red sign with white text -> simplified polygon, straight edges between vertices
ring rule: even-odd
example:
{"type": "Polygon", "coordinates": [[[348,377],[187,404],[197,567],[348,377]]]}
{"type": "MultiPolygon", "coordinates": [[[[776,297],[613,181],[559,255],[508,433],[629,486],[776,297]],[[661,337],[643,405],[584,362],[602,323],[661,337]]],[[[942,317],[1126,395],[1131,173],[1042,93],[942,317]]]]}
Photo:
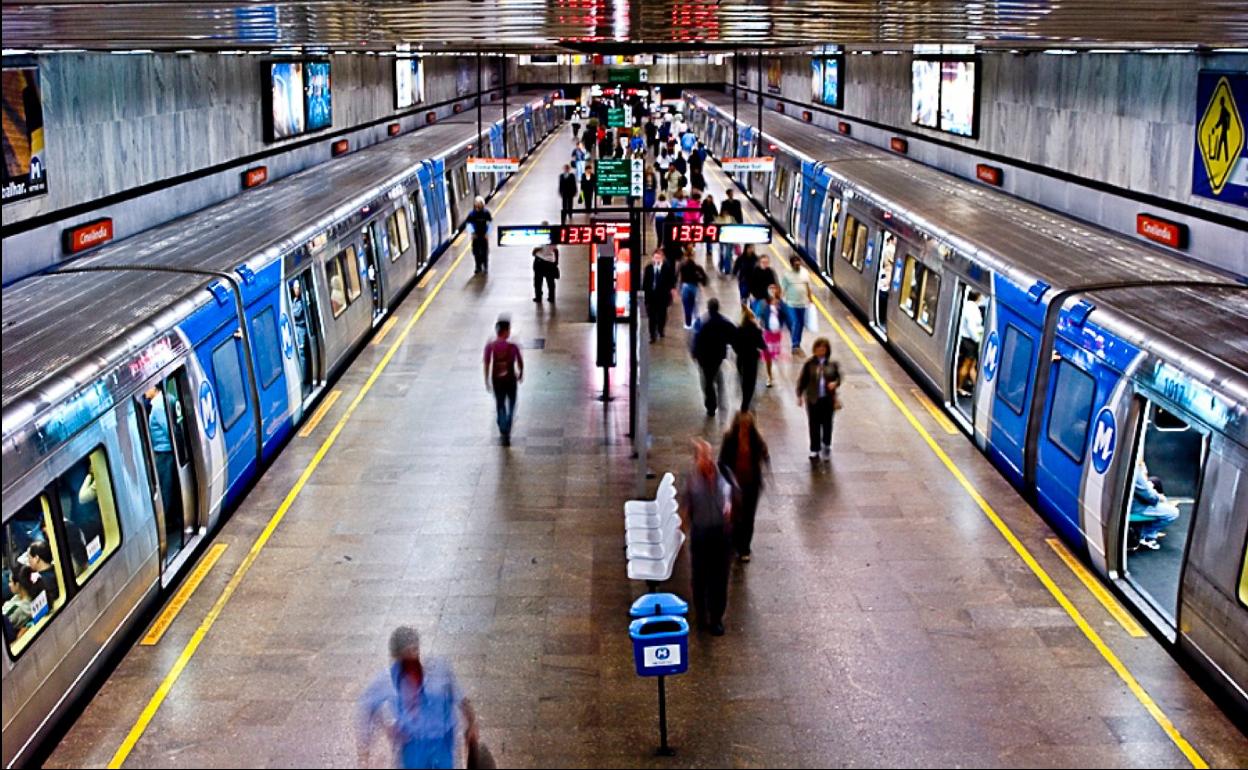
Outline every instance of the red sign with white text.
{"type": "Polygon", "coordinates": [[[114,235],[113,220],[109,218],[101,218],[64,231],[63,236],[63,245],[66,252],[70,254],[75,254],[111,241],[114,235]]]}
{"type": "Polygon", "coordinates": [[[332,156],[338,156],[347,153],[349,149],[349,140],[343,139],[334,142],[331,147],[332,156]]]}
{"type": "Polygon", "coordinates": [[[976,164],[976,178],[985,183],[996,186],[1001,186],[1003,177],[1003,173],[1001,168],[985,164],[976,164]]]}
{"type": "Polygon", "coordinates": [[[1177,223],[1140,213],[1137,217],[1137,232],[1144,237],[1155,242],[1177,249],[1185,249],[1187,244],[1187,225],[1177,223]]]}
{"type": "Polygon", "coordinates": [[[401,131],[401,124],[397,122],[388,125],[387,129],[389,136],[398,136],[401,131]]]}
{"type": "Polygon", "coordinates": [[[893,151],[904,154],[908,153],[908,140],[898,137],[892,137],[890,140],[890,147],[893,151]]]}
{"type": "Polygon", "coordinates": [[[848,122],[842,121],[838,121],[838,132],[843,135],[851,135],[852,126],[848,122]]]}
{"type": "Polygon", "coordinates": [[[267,166],[257,166],[246,170],[242,174],[242,184],[245,189],[249,189],[259,186],[267,181],[267,166]]]}

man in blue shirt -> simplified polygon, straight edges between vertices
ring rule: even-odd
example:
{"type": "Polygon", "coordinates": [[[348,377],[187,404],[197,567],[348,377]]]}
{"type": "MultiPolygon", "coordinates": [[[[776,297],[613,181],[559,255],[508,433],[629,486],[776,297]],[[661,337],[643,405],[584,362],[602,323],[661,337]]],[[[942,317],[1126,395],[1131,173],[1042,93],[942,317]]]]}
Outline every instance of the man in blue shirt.
{"type": "Polygon", "coordinates": [[[164,394],[159,386],[153,386],[144,393],[149,402],[148,431],[155,462],[156,473],[167,522],[171,522],[173,532],[182,529],[182,504],[180,488],[176,480],[176,467],[164,394]]]}
{"type": "Polygon", "coordinates": [[[384,721],[394,744],[398,766],[404,768],[451,768],[454,762],[456,733],[458,728],[457,709],[462,711],[466,724],[466,740],[470,745],[476,742],[476,719],[469,700],[463,698],[449,665],[441,659],[420,660],[418,632],[411,627],[401,626],[392,633],[389,646],[393,662],[387,671],[377,677],[361,697],[358,724],[358,751],[361,766],[367,766],[368,754],[377,726],[384,721]]]}

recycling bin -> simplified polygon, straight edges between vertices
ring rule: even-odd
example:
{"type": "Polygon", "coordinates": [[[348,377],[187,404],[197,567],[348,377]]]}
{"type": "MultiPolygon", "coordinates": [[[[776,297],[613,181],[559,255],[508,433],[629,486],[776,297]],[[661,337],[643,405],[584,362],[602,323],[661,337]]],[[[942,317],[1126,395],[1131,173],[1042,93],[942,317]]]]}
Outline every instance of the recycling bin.
{"type": "Polygon", "coordinates": [[[651,615],[638,618],[630,623],[629,632],[632,641],[637,675],[645,677],[658,677],[682,674],[688,669],[688,641],[689,627],[685,618],[675,615],[651,615]]]}

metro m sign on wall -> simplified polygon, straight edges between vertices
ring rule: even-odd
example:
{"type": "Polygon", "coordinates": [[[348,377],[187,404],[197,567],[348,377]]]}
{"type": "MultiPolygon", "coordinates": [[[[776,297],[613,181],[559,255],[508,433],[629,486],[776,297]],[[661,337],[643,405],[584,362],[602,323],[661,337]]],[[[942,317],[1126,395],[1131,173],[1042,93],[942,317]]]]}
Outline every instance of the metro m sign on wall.
{"type": "Polygon", "coordinates": [[[64,251],[68,254],[76,254],[111,241],[114,233],[112,218],[101,218],[63,231],[63,243],[64,251]]]}
{"type": "Polygon", "coordinates": [[[1187,226],[1182,224],[1158,218],[1141,212],[1137,217],[1137,233],[1150,240],[1175,249],[1185,249],[1187,245],[1187,226]]]}
{"type": "Polygon", "coordinates": [[[772,173],[774,169],[774,157],[770,156],[761,157],[729,158],[722,160],[722,168],[727,173],[741,172],[772,173]]]}

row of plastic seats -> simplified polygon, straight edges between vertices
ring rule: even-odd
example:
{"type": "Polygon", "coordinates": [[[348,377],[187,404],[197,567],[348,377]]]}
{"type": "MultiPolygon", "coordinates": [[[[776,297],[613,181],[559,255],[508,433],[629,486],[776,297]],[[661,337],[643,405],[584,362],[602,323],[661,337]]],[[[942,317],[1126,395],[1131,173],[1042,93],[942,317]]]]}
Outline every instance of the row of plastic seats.
{"type": "Polygon", "coordinates": [[[675,477],[669,471],[661,480],[654,500],[632,500],[625,503],[626,546],[629,578],[654,583],[664,582],[671,577],[676,559],[685,541],[678,509],[675,477]]]}

